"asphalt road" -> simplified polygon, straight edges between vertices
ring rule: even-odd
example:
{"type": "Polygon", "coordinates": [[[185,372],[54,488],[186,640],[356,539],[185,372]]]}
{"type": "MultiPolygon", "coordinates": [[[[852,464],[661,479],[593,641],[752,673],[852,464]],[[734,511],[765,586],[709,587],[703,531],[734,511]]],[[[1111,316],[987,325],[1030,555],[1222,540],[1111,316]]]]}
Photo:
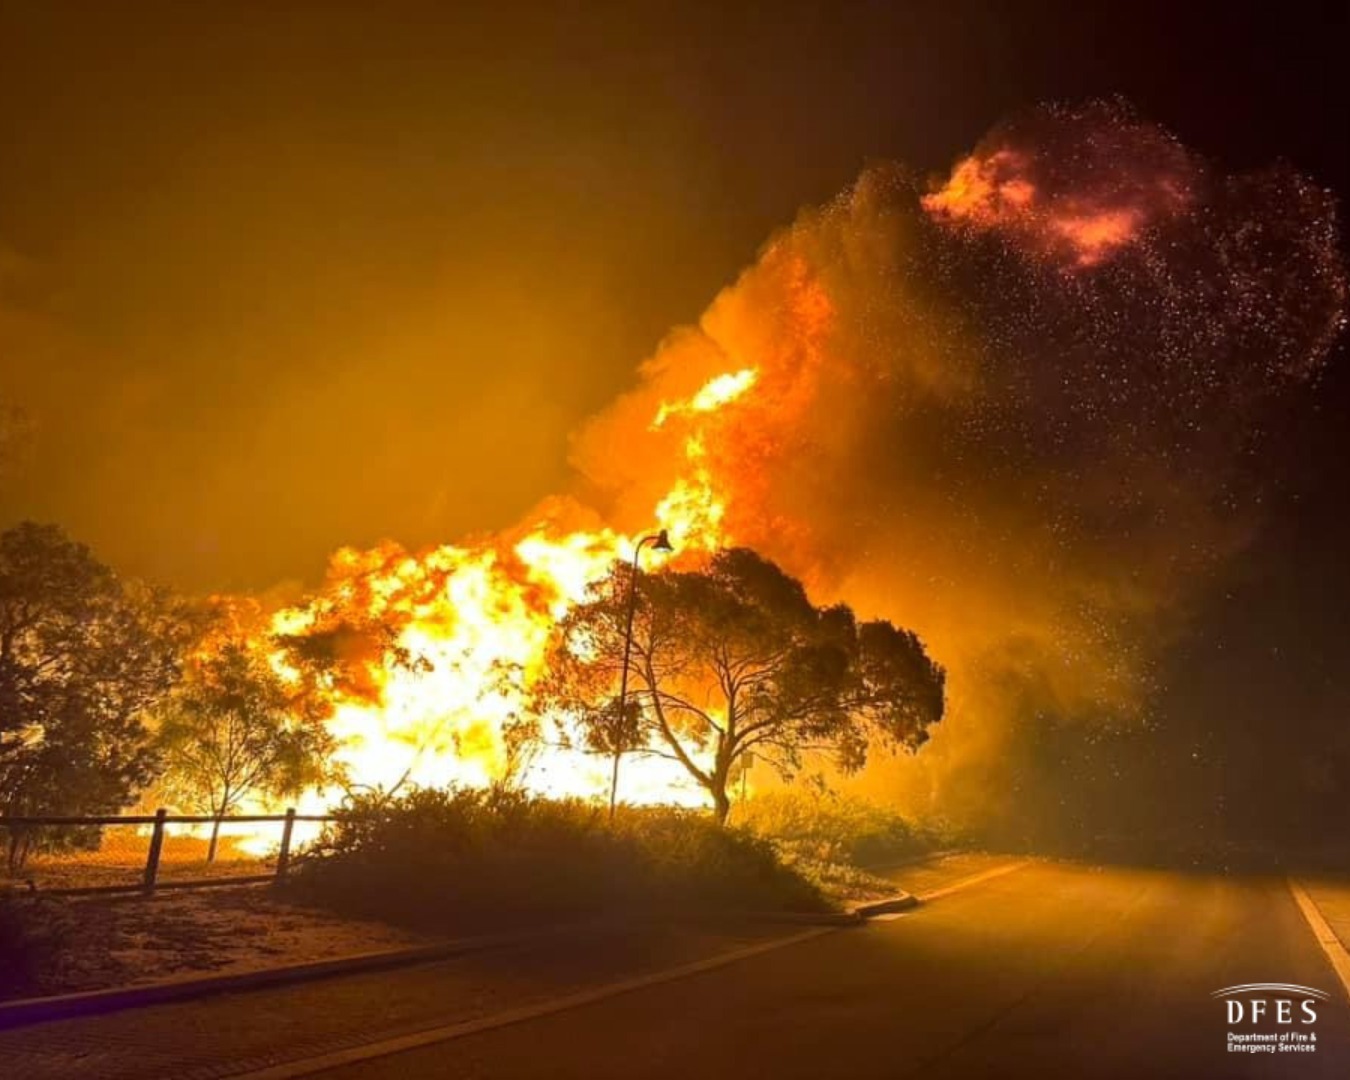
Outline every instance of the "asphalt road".
{"type": "Polygon", "coordinates": [[[1350,1077],[1350,1005],[1283,881],[1034,863],[932,902],[904,917],[820,937],[699,974],[559,1013],[324,1072],[330,1080],[414,1080],[418,1078],[709,1078],[750,1076],[820,1078],[1147,1077],[1350,1077]],[[1297,1027],[1317,1036],[1315,1053],[1238,1054],[1227,1050],[1228,1031],[1283,1030],[1271,1024],[1230,1028],[1215,989],[1252,982],[1298,983],[1329,991],[1314,1025],[1297,1027]]]}
{"type": "MultiPolygon", "coordinates": [[[[1041,862],[943,891],[1010,862],[975,855],[897,871],[897,882],[935,898],[907,914],[860,928],[824,930],[769,924],[622,927],[577,934],[428,965],[194,1000],[0,1032],[0,1080],[200,1080],[326,1077],[330,1080],[449,1078],[792,1078],[1174,1077],[1195,1080],[1222,1077],[1350,1077],[1350,1002],[1283,881],[1041,862]],[[1230,1027],[1216,989],[1252,982],[1299,983],[1329,992],[1314,1024],[1293,1026],[1317,1038],[1315,1053],[1237,1054],[1227,1049],[1229,1031],[1280,1030],[1274,1025],[1230,1027]],[[589,1001],[604,988],[749,951],[753,956],[589,1001]],[[426,1041],[438,1041],[392,1054],[382,1040],[426,1041]],[[817,935],[780,947],[781,938],[804,933],[817,935]]],[[[1350,932],[1350,889],[1321,882],[1309,890],[1343,941],[1350,932]]]]}

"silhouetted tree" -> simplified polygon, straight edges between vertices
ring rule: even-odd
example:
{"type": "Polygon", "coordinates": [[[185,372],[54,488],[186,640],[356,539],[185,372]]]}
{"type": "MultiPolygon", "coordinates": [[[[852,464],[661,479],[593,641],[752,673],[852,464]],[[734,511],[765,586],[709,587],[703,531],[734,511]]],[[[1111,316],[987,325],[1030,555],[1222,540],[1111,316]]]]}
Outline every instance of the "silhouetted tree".
{"type": "MultiPolygon", "coordinates": [[[[84,546],[68,539],[58,527],[24,522],[0,534],[0,807],[9,815],[106,814],[124,807],[151,778],[155,763],[151,737],[143,721],[146,711],[163,698],[178,678],[178,654],[186,635],[184,613],[162,593],[124,584],[84,546]]],[[[35,843],[36,833],[12,831],[7,858],[12,871],[20,867],[35,843]]],[[[44,842],[71,840],[97,841],[97,832],[80,835],[68,832],[44,834],[44,842]]]]}
{"type": "Polygon", "coordinates": [[[884,621],[859,622],[846,606],[816,608],[799,582],[750,550],[733,548],[716,554],[705,570],[686,572],[668,570],[644,576],[633,628],[629,693],[638,711],[621,718],[613,701],[624,651],[625,568],[600,583],[560,623],[533,703],[539,711],[567,717],[597,749],[612,748],[611,737],[677,762],[709,792],[718,821],[725,821],[730,807],[728,787],[750,752],[788,777],[799,767],[803,752],[828,749],[846,771],[862,767],[873,738],[895,747],[915,748],[926,739],[926,728],[942,718],[945,676],[914,634],[884,621]]]}
{"type": "Polygon", "coordinates": [[[622,757],[643,751],[648,741],[641,706],[632,691],[634,686],[631,655],[629,695],[622,708],[619,695],[629,604],[637,598],[631,592],[634,567],[617,563],[612,575],[589,590],[584,630],[577,622],[564,624],[576,628],[569,641],[560,633],[555,635],[544,678],[537,680],[531,689],[530,709],[535,715],[566,714],[558,732],[562,745],[611,760],[610,812],[612,821],[622,757]],[[604,644],[582,660],[583,638],[604,644]]]}
{"type": "Polygon", "coordinates": [[[332,773],[329,761],[335,742],[319,718],[295,706],[294,694],[258,653],[243,642],[228,642],[190,665],[183,684],[160,719],[159,746],[165,766],[164,791],[188,808],[211,814],[213,821],[207,860],[215,861],[221,820],[247,798],[292,796],[326,781],[332,773]]]}

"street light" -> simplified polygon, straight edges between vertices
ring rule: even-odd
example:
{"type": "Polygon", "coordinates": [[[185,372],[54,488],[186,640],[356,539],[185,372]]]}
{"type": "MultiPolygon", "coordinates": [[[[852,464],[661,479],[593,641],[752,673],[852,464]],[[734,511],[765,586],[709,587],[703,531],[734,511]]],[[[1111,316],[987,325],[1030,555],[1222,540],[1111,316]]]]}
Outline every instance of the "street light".
{"type": "Polygon", "coordinates": [[[620,741],[625,733],[627,688],[632,635],[637,595],[637,582],[640,554],[644,545],[651,543],[655,551],[669,552],[674,551],[665,528],[657,533],[641,538],[635,546],[628,593],[623,657],[621,669],[621,682],[618,706],[618,725],[615,730],[609,819],[612,824],[615,815],[617,796],[617,788],[620,760],[623,749],[620,741]]]}

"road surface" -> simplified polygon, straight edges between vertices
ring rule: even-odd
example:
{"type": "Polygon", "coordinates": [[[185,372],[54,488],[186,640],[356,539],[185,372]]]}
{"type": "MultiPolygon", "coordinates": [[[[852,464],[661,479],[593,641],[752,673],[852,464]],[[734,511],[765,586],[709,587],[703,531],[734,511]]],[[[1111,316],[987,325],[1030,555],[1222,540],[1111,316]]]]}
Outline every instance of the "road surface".
{"type": "Polygon", "coordinates": [[[1343,992],[1282,881],[1244,881],[1161,872],[1038,864],[935,901],[910,916],[820,938],[722,969],[565,1013],[326,1073],[333,1080],[430,1077],[673,1078],[732,1076],[897,1078],[1052,1077],[1350,1077],[1350,1013],[1343,992]],[[1334,994],[1318,1011],[1316,1052],[1251,1056],[1228,1051],[1225,1009],[1210,993],[1225,986],[1270,981],[1310,985],[1334,994]]]}
{"type": "MultiPolygon", "coordinates": [[[[218,1042],[211,1061],[176,1068],[166,1059],[143,1059],[141,1076],[322,1076],[332,1080],[416,1080],[420,1078],[698,1078],[767,1076],[788,1078],[1175,1077],[1350,1077],[1350,1003],[1284,881],[1037,862],[938,897],[907,915],[814,937],[701,972],[533,1018],[335,1067],[322,1048],[277,1070],[277,1058],[254,1052],[231,1059],[231,1029],[243,1046],[248,1024],[320,1007],[313,996],[338,990],[300,987],[146,1010],[146,1015],[46,1025],[26,1033],[39,1040],[103,1025],[104,1038],[133,1044],[157,1018],[156,1047],[194,1030],[218,1042]],[[1316,1051],[1242,1054],[1228,1050],[1229,1032],[1287,1030],[1273,1025],[1229,1025],[1216,989],[1255,982],[1291,983],[1325,990],[1315,1023],[1290,1027],[1316,1037],[1316,1051]]],[[[363,976],[344,1000],[350,1009],[364,1000],[372,1016],[411,979],[432,979],[433,970],[363,976]]],[[[114,1056],[66,1058],[70,1076],[117,1075],[114,1056]]],[[[649,970],[685,962],[672,954],[645,966],[649,970]]],[[[766,940],[751,936],[723,947],[744,948],[766,940]]],[[[5,1051],[16,1032],[0,1036],[0,1074],[5,1051]]],[[[366,1026],[371,1041],[386,1035],[374,1020],[366,1026]]],[[[447,1012],[442,1024],[471,1015],[447,1012]]],[[[920,889],[943,885],[922,878],[920,889]]]]}

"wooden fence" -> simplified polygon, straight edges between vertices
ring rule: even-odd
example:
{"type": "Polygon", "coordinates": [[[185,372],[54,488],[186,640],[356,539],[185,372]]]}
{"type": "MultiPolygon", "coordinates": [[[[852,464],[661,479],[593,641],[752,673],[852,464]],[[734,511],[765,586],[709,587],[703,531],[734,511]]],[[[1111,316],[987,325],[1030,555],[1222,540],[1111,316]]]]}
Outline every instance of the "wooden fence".
{"type": "Polygon", "coordinates": [[[208,815],[172,815],[162,808],[152,815],[0,817],[0,828],[36,828],[46,826],[153,826],[140,884],[95,886],[44,890],[65,895],[122,892],[140,892],[149,896],[159,889],[175,889],[265,882],[285,877],[290,865],[293,829],[296,821],[325,823],[336,819],[331,815],[301,815],[292,808],[280,815],[235,815],[218,818],[208,815]],[[275,870],[271,874],[205,878],[187,881],[160,882],[158,878],[166,826],[180,824],[214,824],[225,825],[239,823],[281,823],[282,831],[275,870]]]}

